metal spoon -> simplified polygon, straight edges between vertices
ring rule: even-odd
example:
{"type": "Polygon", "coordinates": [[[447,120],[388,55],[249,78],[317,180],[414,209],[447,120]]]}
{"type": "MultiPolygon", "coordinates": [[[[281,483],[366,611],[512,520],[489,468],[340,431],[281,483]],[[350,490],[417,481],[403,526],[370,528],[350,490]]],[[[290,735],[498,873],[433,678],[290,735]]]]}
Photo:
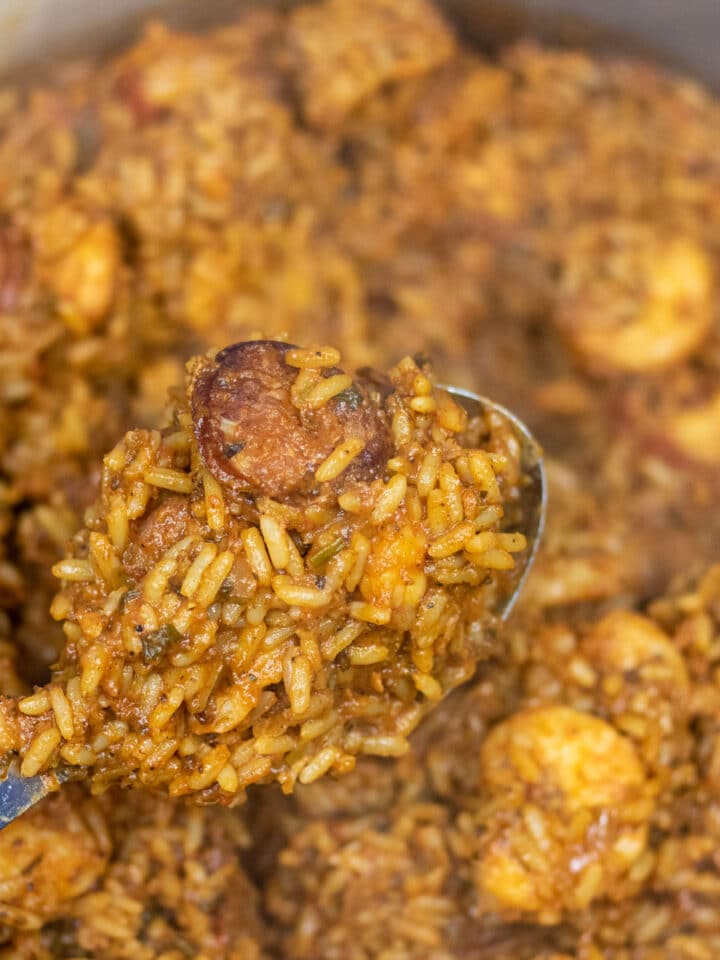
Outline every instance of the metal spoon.
{"type": "Polygon", "coordinates": [[[517,511],[512,518],[511,529],[524,534],[527,540],[527,549],[517,556],[518,562],[512,574],[512,590],[505,597],[494,614],[500,622],[505,622],[514,608],[527,579],[536,556],[543,535],[547,506],[547,483],[541,447],[524,422],[504,406],[472,392],[459,388],[442,385],[442,389],[446,390],[466,411],[471,418],[488,413],[494,413],[509,421],[521,444],[521,466],[524,480],[517,511]]]}
{"type": "MultiPolygon", "coordinates": [[[[521,444],[521,464],[525,482],[520,493],[519,511],[512,519],[512,528],[526,535],[528,547],[519,557],[519,561],[512,575],[512,589],[507,594],[494,614],[498,622],[505,622],[513,609],[526,581],[537,552],[544,528],[547,499],[547,485],[541,449],[526,425],[509,410],[497,403],[466,390],[444,386],[445,390],[457,400],[471,417],[489,413],[496,413],[510,422],[521,444]]],[[[0,829],[2,829],[48,794],[58,789],[62,783],[82,776],[76,768],[61,768],[56,771],[24,779],[11,771],[0,784],[0,829]]]]}
{"type": "Polygon", "coordinates": [[[0,831],[47,795],[58,790],[62,784],[72,779],[79,779],[78,772],[70,768],[60,768],[56,771],[52,771],[32,777],[25,778],[21,777],[11,769],[4,780],[0,783],[0,831]]]}

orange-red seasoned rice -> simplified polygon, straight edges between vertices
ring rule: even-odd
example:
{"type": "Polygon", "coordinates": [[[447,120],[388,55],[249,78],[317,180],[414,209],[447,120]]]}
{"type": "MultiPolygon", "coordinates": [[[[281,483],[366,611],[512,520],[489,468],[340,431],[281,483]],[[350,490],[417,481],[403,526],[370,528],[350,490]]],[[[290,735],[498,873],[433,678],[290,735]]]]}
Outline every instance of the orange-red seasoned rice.
{"type": "MultiPolygon", "coordinates": [[[[388,367],[421,350],[436,358],[438,377],[502,400],[530,422],[547,451],[551,498],[547,538],[522,606],[502,638],[502,652],[422,722],[404,756],[364,756],[346,777],[323,776],[286,797],[274,785],[251,787],[245,805],[230,811],[112,788],[96,799],[83,784],[73,784],[0,834],[0,957],[16,960],[101,957],[111,960],[462,960],[711,960],[720,954],[720,771],[718,678],[720,622],[718,467],[720,460],[720,105],[695,82],[649,64],[521,43],[485,58],[457,39],[444,19],[424,1],[325,0],[287,12],[257,9],[202,37],[180,34],[154,23],[129,50],[107,60],[58,67],[44,87],[0,90],[0,685],[5,697],[23,697],[27,716],[48,718],[29,768],[64,748],[81,767],[94,761],[93,746],[76,740],[72,690],[59,683],[36,695],[66,638],[60,627],[88,576],[112,580],[114,559],[152,498],[196,497],[216,535],[229,523],[227,505],[210,471],[188,492],[186,431],[152,434],[168,409],[167,390],[181,384],[186,358],[265,331],[298,342],[334,343],[349,367],[388,367]],[[120,437],[138,427],[137,451],[151,452],[134,489],[107,490],[107,477],[128,472],[120,437]],[[106,474],[102,537],[91,559],[72,536],[95,523],[103,454],[106,474]],[[67,582],[51,618],[55,563],[67,582]]],[[[241,541],[253,578],[268,591],[278,563],[298,563],[270,515],[241,541]]],[[[199,594],[208,605],[229,558],[210,542],[188,548],[176,597],[199,594]]],[[[432,453],[418,465],[413,484],[442,526],[431,491],[454,486],[432,453]]],[[[326,644],[330,660],[355,649],[353,670],[369,670],[382,645],[364,646],[352,627],[326,644]]],[[[329,484],[354,450],[339,445],[317,466],[329,484]]],[[[263,732],[265,756],[294,749],[284,727],[263,732]]],[[[108,666],[100,649],[87,659],[86,684],[101,683],[108,666]]],[[[421,381],[412,414],[439,417],[421,381]]],[[[287,680],[301,703],[307,652],[287,680]]],[[[358,537],[353,546],[357,584],[370,545],[358,537]]],[[[261,602],[245,611],[249,630],[267,622],[261,602]]],[[[326,743],[311,760],[318,775],[333,764],[326,743]]],[[[154,601],[164,597],[163,568],[146,584],[154,601]]],[[[119,611],[120,586],[102,596],[110,618],[119,611]]],[[[380,522],[398,494],[398,481],[376,506],[380,522]]],[[[303,721],[322,742],[327,713],[303,721]]],[[[357,607],[352,622],[371,624],[377,610],[357,607]]],[[[279,621],[267,630],[282,645],[287,626],[279,621]]],[[[291,357],[299,373],[312,358],[301,351],[291,357]]],[[[223,764],[217,789],[236,783],[223,764]]],[[[343,510],[360,504],[347,490],[343,510]]]]}

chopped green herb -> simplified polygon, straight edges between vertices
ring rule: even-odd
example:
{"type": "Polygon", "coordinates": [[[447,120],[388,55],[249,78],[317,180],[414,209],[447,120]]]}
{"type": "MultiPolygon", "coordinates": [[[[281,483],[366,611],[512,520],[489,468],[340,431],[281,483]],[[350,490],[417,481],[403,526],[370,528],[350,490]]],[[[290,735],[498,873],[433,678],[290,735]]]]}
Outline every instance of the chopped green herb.
{"type": "Polygon", "coordinates": [[[239,453],[245,448],[245,444],[242,440],[237,442],[231,443],[225,446],[224,453],[226,458],[230,459],[239,453]]]}
{"type": "Polygon", "coordinates": [[[336,403],[343,404],[354,410],[361,406],[363,402],[362,396],[356,385],[352,384],[349,387],[337,394],[334,399],[336,403]]]}
{"type": "Polygon", "coordinates": [[[338,536],[328,544],[321,548],[310,559],[310,564],[313,568],[318,569],[328,562],[328,561],[343,549],[345,545],[345,541],[342,536],[338,536]]]}
{"type": "Polygon", "coordinates": [[[126,591],[122,596],[120,600],[120,610],[124,612],[130,602],[138,598],[142,595],[140,590],[132,588],[126,591]]]}
{"type": "Polygon", "coordinates": [[[217,594],[218,598],[222,600],[227,600],[232,596],[234,589],[234,581],[232,577],[227,577],[223,582],[220,587],[217,594]]]}
{"type": "Polygon", "coordinates": [[[168,648],[182,640],[183,636],[173,624],[166,624],[160,628],[143,637],[142,641],[143,651],[143,658],[145,663],[155,663],[160,660],[168,648]]]}

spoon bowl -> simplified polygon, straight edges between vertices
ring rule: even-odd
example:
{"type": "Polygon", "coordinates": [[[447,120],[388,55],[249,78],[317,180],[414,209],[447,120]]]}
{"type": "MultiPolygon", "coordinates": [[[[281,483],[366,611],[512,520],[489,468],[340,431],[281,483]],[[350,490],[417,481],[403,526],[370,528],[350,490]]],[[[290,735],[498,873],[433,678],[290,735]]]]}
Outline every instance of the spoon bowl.
{"type": "MultiPolygon", "coordinates": [[[[512,529],[523,534],[527,540],[527,549],[518,555],[516,567],[511,573],[508,586],[492,616],[496,624],[505,622],[514,608],[528,576],[538,550],[544,527],[547,497],[547,485],[541,448],[525,424],[505,407],[475,393],[454,387],[442,386],[462,406],[471,418],[490,413],[497,415],[509,422],[520,444],[523,481],[511,522],[512,529]]],[[[44,797],[58,789],[66,781],[78,778],[78,771],[73,768],[65,768],[28,778],[21,778],[12,768],[0,785],[0,830],[5,827],[44,797]]]]}
{"type": "Polygon", "coordinates": [[[512,588],[504,597],[494,614],[500,622],[505,622],[514,608],[532,567],[543,535],[547,506],[547,482],[541,447],[524,422],[504,406],[473,392],[459,388],[443,385],[444,389],[463,407],[470,417],[491,413],[498,415],[510,423],[521,445],[521,462],[523,481],[517,506],[512,519],[512,528],[526,536],[527,549],[517,556],[516,568],[512,573],[512,588]]]}

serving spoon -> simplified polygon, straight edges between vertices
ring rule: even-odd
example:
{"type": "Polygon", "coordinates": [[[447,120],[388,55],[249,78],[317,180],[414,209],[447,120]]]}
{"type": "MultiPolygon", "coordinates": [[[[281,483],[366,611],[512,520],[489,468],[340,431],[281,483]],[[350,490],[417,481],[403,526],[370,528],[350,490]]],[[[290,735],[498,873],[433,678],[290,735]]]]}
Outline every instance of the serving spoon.
{"type": "MultiPolygon", "coordinates": [[[[512,529],[525,535],[528,548],[519,555],[517,565],[512,575],[512,589],[493,612],[494,621],[501,623],[506,621],[515,606],[529,575],[543,534],[547,501],[547,484],[541,448],[525,424],[507,408],[475,393],[455,387],[441,386],[462,406],[471,418],[490,413],[509,421],[521,445],[521,463],[523,482],[520,492],[517,514],[512,517],[512,529]]],[[[12,768],[0,785],[0,830],[5,827],[48,794],[58,790],[63,783],[83,777],[75,768],[69,767],[26,778],[20,777],[12,768]]]]}

